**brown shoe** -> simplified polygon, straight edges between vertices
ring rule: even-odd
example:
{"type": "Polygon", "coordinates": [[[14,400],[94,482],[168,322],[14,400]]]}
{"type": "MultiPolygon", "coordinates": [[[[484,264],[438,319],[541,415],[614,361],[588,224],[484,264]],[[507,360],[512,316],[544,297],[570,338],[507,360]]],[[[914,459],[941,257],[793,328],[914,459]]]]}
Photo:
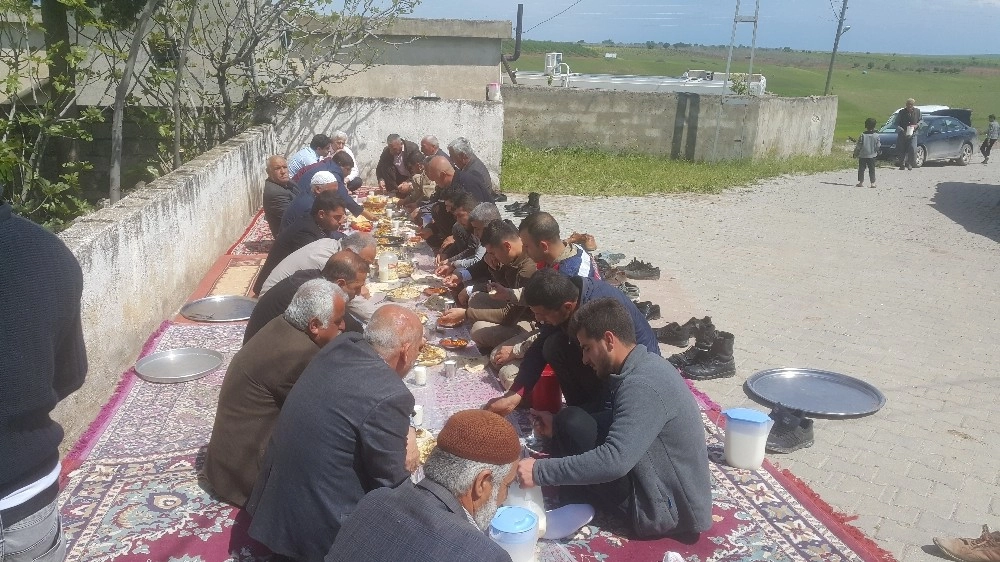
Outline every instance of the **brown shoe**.
{"type": "Polygon", "coordinates": [[[952,559],[961,562],[1000,562],[1000,531],[991,532],[988,525],[983,525],[982,535],[978,538],[947,538],[943,539],[935,538],[933,540],[943,554],[952,559]]]}

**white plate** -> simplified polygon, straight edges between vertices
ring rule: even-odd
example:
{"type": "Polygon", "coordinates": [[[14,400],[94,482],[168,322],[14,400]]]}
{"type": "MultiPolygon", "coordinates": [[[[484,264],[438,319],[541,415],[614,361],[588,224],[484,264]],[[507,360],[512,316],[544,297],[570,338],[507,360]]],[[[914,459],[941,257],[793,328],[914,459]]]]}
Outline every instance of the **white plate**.
{"type": "Polygon", "coordinates": [[[546,512],[546,529],[542,539],[559,540],[571,536],[592,520],[595,514],[594,507],[588,504],[569,504],[546,512]]]}

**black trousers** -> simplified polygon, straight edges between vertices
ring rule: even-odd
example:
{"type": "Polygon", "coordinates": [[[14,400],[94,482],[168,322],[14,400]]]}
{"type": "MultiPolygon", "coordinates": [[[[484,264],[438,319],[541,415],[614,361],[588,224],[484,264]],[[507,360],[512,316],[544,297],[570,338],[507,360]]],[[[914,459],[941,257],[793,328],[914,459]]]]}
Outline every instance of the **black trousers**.
{"type": "Polygon", "coordinates": [[[867,168],[869,175],[870,183],[875,184],[875,158],[859,158],[858,171],[858,183],[863,182],[865,169],[867,168]]]}
{"type": "Polygon", "coordinates": [[[567,405],[580,407],[589,412],[595,412],[604,409],[609,398],[606,382],[599,379],[593,369],[583,363],[582,354],[578,341],[559,330],[549,336],[543,344],[543,357],[554,370],[567,405]]]}
{"type": "MultiPolygon", "coordinates": [[[[554,457],[563,457],[581,454],[593,449],[602,444],[606,438],[611,424],[611,410],[607,409],[592,413],[575,406],[568,406],[555,415],[553,422],[552,452],[554,457]]],[[[607,512],[626,521],[631,521],[629,506],[632,494],[632,483],[628,474],[613,481],[594,485],[568,486],[559,486],[560,499],[564,504],[573,503],[590,503],[607,512]]]]}
{"type": "Polygon", "coordinates": [[[987,158],[990,156],[991,150],[993,146],[997,139],[992,139],[987,138],[983,142],[980,148],[980,150],[984,157],[987,158]]]}

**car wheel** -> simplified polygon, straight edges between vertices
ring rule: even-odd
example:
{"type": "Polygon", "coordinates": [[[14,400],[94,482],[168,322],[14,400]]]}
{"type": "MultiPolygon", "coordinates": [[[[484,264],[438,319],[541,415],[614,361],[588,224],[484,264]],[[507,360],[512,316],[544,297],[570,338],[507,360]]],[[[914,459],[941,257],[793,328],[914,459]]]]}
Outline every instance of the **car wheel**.
{"type": "Polygon", "coordinates": [[[919,168],[925,163],[926,151],[925,146],[917,146],[915,152],[915,156],[914,167],[919,168]]]}
{"type": "Polygon", "coordinates": [[[971,144],[966,143],[962,145],[962,146],[959,158],[956,161],[957,164],[961,166],[965,166],[971,163],[973,152],[973,148],[971,144]]]}

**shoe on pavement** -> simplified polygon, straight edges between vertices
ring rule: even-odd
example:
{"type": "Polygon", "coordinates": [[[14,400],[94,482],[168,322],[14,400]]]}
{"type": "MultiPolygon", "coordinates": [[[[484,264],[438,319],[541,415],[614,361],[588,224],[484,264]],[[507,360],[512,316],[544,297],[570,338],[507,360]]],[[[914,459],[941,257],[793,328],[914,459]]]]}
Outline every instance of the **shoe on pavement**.
{"type": "Polygon", "coordinates": [[[875,183],[873,183],[868,187],[872,188],[876,188],[876,187],[875,183]]]}
{"type": "Polygon", "coordinates": [[[774,422],[766,442],[766,451],[787,454],[803,448],[811,447],[814,443],[813,420],[805,417],[801,410],[791,410],[778,403],[768,415],[774,422]]]}
{"type": "Polygon", "coordinates": [[[864,186],[863,182],[859,182],[855,187],[864,187],[864,186]]]}
{"type": "Polygon", "coordinates": [[[1000,531],[990,531],[988,525],[983,525],[981,537],[975,538],[932,538],[934,542],[946,557],[962,562],[1000,562],[1000,531]]]}
{"type": "Polygon", "coordinates": [[[698,381],[732,377],[736,375],[734,356],[733,357],[734,338],[733,334],[719,330],[715,339],[707,353],[700,354],[693,364],[685,366],[681,369],[682,376],[689,379],[698,381]]]}
{"type": "Polygon", "coordinates": [[[698,332],[702,322],[698,319],[693,317],[682,325],[675,322],[672,322],[658,329],[654,330],[658,341],[665,344],[677,347],[687,347],[690,337],[698,332]]]}
{"type": "Polygon", "coordinates": [[[659,319],[661,315],[660,307],[650,301],[645,301],[641,302],[637,302],[636,306],[646,319],[648,321],[653,321],[659,319]]]}
{"type": "Polygon", "coordinates": [[[680,369],[693,364],[708,354],[718,335],[714,325],[710,317],[706,317],[699,322],[699,327],[694,331],[695,341],[695,345],[678,354],[671,355],[667,360],[675,367],[680,369]]]}
{"type": "Polygon", "coordinates": [[[660,277],[660,268],[654,266],[650,263],[633,258],[633,260],[623,268],[627,276],[632,279],[649,280],[658,280],[660,277]]]}

